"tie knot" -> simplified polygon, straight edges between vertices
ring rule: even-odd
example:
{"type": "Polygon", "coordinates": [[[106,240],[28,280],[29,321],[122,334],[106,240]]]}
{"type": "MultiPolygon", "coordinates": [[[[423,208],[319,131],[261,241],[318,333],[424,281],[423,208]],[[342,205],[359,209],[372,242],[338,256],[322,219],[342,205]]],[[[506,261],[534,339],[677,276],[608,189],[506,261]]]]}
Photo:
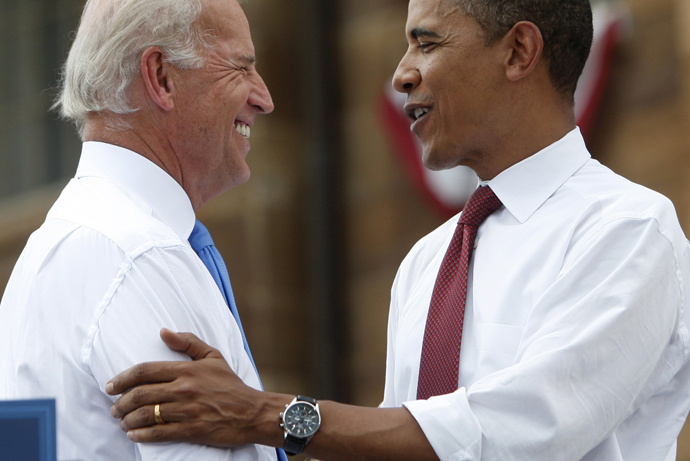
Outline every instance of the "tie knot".
{"type": "Polygon", "coordinates": [[[492,213],[502,206],[502,202],[498,199],[489,186],[482,186],[475,191],[462,212],[459,223],[477,227],[492,213]]]}
{"type": "Polygon", "coordinates": [[[192,232],[188,240],[193,249],[197,254],[204,248],[214,245],[214,243],[210,234],[206,227],[197,219],[192,232]]]}

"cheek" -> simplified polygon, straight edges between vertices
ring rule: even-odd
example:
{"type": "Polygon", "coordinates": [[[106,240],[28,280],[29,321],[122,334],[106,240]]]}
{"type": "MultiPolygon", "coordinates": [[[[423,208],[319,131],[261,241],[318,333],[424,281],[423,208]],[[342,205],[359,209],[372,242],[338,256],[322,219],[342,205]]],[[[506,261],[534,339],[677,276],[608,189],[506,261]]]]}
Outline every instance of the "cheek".
{"type": "Polygon", "coordinates": [[[491,90],[482,80],[479,76],[463,74],[456,74],[456,78],[446,82],[446,90],[443,96],[442,105],[445,112],[444,116],[444,120],[448,125],[457,127],[464,130],[470,129],[474,126],[484,124],[486,117],[494,108],[496,101],[491,100],[491,90]]]}
{"type": "Polygon", "coordinates": [[[225,89],[217,95],[217,105],[221,105],[226,110],[232,112],[238,112],[247,102],[249,98],[249,90],[248,92],[249,84],[246,82],[236,82],[239,84],[225,89]]]}

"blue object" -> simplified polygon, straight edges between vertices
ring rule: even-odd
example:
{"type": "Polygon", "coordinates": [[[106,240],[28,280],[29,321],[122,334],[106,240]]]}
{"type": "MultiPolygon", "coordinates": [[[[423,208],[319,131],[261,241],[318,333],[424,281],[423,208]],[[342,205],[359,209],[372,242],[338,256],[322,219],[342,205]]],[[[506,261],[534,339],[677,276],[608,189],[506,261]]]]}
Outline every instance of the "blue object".
{"type": "Polygon", "coordinates": [[[56,440],[56,419],[55,400],[51,399],[41,400],[0,401],[0,460],[45,461],[57,461],[56,440]]]}
{"type": "MultiPolygon", "coordinates": [[[[189,238],[189,243],[207,268],[218,286],[231,312],[235,319],[241,333],[245,351],[248,355],[252,364],[256,371],[258,377],[258,372],[245,335],[237,308],[232,289],[227,268],[210,235],[206,227],[198,220],[196,220],[195,226],[189,238]]],[[[287,457],[282,449],[276,449],[277,455],[279,461],[287,461],[287,457]]]]}

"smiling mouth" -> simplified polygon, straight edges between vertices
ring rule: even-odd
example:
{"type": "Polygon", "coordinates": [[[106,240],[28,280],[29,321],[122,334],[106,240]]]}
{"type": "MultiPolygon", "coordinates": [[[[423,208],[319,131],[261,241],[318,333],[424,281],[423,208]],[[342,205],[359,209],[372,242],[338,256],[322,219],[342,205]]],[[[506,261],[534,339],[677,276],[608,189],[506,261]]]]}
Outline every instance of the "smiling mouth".
{"type": "Polygon", "coordinates": [[[431,110],[431,107],[417,107],[417,108],[406,110],[406,113],[408,117],[409,118],[414,122],[415,122],[426,116],[431,110]]]}
{"type": "Polygon", "coordinates": [[[414,120],[418,120],[419,119],[425,115],[430,111],[430,108],[418,108],[414,110],[413,115],[414,120]]]}
{"type": "Polygon", "coordinates": [[[244,138],[249,139],[251,134],[251,130],[250,126],[245,123],[240,121],[236,121],[234,127],[239,134],[244,137],[244,138]]]}

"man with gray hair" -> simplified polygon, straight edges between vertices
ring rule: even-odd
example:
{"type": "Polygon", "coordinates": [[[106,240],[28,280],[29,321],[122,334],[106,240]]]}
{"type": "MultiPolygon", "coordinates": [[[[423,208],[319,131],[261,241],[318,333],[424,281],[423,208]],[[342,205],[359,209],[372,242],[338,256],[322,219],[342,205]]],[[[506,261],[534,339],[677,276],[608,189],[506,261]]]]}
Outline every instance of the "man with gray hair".
{"type": "Polygon", "coordinates": [[[0,399],[56,398],[58,419],[58,458],[85,460],[182,459],[272,461],[279,455],[274,448],[251,444],[225,449],[188,444],[138,445],[127,438],[109,412],[114,399],[105,393],[106,382],[115,374],[139,362],[149,360],[181,360],[184,355],[168,350],[157,335],[162,327],[193,332],[220,350],[244,383],[258,390],[262,387],[242,333],[225,267],[204,227],[195,218],[195,212],[210,199],[247,180],[250,173],[245,160],[255,115],[273,111],[271,96],[255,68],[255,55],[247,20],[237,0],[88,0],[63,75],[62,90],[57,104],[64,116],[74,121],[84,142],[78,171],[50,211],[44,224],[32,235],[13,272],[0,306],[0,399]]]}
{"type": "Polygon", "coordinates": [[[405,110],[424,149],[424,163],[434,170],[469,165],[482,181],[462,213],[421,239],[403,261],[393,286],[389,320],[387,369],[383,408],[363,408],[275,393],[260,393],[244,385],[224,363],[222,355],[190,334],[163,333],[163,339],[173,350],[186,350],[194,363],[146,363],[116,376],[105,388],[111,394],[125,393],[112,409],[134,441],[192,440],[224,446],[256,440],[326,460],[561,461],[669,461],[676,458],[675,442],[690,407],[690,351],[689,316],[690,250],[670,200],[620,177],[592,159],[574,122],[573,95],[592,42],[592,11],[588,0],[410,0],[406,32],[408,48],[394,76],[395,89],[407,95],[405,110]],[[171,424],[155,424],[155,404],[171,424]],[[218,388],[205,386],[212,377],[218,388]]]}

